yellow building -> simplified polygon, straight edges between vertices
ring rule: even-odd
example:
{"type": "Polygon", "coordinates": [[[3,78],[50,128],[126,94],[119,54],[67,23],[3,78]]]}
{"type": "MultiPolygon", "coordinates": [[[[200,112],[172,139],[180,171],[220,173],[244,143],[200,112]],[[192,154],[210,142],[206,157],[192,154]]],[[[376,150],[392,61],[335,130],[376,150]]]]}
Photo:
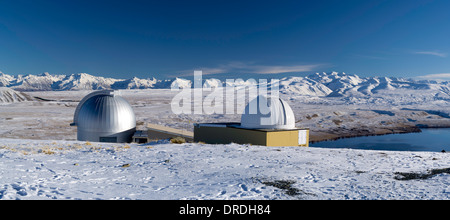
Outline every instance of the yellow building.
{"type": "Polygon", "coordinates": [[[250,129],[241,127],[241,123],[204,123],[202,124],[194,124],[194,142],[204,142],[210,144],[227,144],[231,143],[259,145],[266,146],[300,146],[309,147],[309,130],[297,128],[291,129],[250,129]]]}
{"type": "Polygon", "coordinates": [[[194,124],[194,142],[203,142],[211,144],[227,144],[231,143],[260,145],[267,146],[309,146],[309,129],[295,128],[295,119],[294,114],[288,103],[277,97],[271,97],[259,96],[249,102],[244,112],[241,117],[241,123],[204,123],[194,124]]]}

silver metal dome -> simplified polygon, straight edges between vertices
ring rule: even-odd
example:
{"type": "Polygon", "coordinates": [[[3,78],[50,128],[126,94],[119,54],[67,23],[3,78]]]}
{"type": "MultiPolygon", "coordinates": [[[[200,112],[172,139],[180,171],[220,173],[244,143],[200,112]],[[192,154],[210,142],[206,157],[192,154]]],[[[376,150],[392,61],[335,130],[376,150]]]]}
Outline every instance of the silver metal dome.
{"type": "Polygon", "coordinates": [[[131,142],[132,137],[136,130],[136,120],[134,112],[130,104],[116,92],[109,90],[91,93],[81,100],[75,112],[74,121],[71,125],[78,127],[77,132],[77,139],[80,141],[105,142],[119,142],[117,143],[131,142]]]}
{"type": "Polygon", "coordinates": [[[295,117],[293,112],[288,103],[280,98],[276,97],[266,97],[261,95],[250,101],[246,107],[244,112],[241,117],[241,126],[245,128],[254,129],[295,129],[295,117]]]}

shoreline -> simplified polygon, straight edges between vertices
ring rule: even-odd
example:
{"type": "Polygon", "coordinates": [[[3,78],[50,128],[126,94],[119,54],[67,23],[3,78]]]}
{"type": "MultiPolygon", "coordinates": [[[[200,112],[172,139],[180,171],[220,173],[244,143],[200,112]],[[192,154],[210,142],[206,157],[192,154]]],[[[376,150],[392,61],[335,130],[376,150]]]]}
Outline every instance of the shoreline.
{"type": "Polygon", "coordinates": [[[349,129],[334,129],[330,131],[310,131],[310,144],[327,141],[335,141],[340,139],[361,137],[368,136],[378,136],[395,134],[419,133],[423,131],[420,129],[429,129],[436,128],[434,129],[445,128],[450,128],[450,124],[439,125],[433,124],[420,124],[420,126],[414,125],[416,126],[409,126],[388,128],[356,129],[355,128],[349,129]]]}

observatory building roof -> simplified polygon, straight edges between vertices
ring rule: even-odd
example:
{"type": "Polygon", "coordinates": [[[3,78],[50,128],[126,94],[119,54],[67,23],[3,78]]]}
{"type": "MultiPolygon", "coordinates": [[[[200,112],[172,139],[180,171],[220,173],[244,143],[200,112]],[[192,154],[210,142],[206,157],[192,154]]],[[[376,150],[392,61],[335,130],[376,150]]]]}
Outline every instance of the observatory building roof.
{"type": "Polygon", "coordinates": [[[293,112],[288,103],[277,97],[268,97],[260,95],[256,98],[250,101],[246,107],[244,112],[241,117],[241,127],[245,128],[254,129],[295,129],[295,117],[293,112]]]}
{"type": "Polygon", "coordinates": [[[81,100],[75,112],[73,125],[77,126],[79,132],[113,132],[111,133],[126,131],[136,127],[136,121],[134,112],[129,103],[116,92],[108,90],[104,91],[100,91],[91,93],[81,100]]]}

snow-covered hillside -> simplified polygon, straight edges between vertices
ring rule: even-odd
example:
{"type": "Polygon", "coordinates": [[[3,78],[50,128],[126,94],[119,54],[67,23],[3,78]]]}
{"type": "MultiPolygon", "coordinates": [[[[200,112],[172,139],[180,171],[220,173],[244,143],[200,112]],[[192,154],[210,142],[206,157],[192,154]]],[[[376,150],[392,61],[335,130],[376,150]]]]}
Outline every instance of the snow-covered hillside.
{"type": "Polygon", "coordinates": [[[407,152],[309,148],[297,147],[268,147],[241,145],[171,144],[164,142],[141,145],[133,144],[106,144],[83,142],[20,140],[0,139],[0,199],[165,199],[264,199],[441,199],[450,199],[450,161],[447,154],[438,152],[407,152]]]}
{"type": "Polygon", "coordinates": [[[284,78],[279,81],[280,89],[281,92],[295,94],[311,96],[326,96],[332,93],[333,91],[325,85],[321,83],[311,79],[307,77],[287,77],[289,78],[284,78]]]}
{"type": "Polygon", "coordinates": [[[0,104],[5,103],[12,103],[17,102],[30,101],[35,100],[32,98],[28,95],[21,92],[16,91],[12,89],[3,87],[0,87],[0,104]]]}

